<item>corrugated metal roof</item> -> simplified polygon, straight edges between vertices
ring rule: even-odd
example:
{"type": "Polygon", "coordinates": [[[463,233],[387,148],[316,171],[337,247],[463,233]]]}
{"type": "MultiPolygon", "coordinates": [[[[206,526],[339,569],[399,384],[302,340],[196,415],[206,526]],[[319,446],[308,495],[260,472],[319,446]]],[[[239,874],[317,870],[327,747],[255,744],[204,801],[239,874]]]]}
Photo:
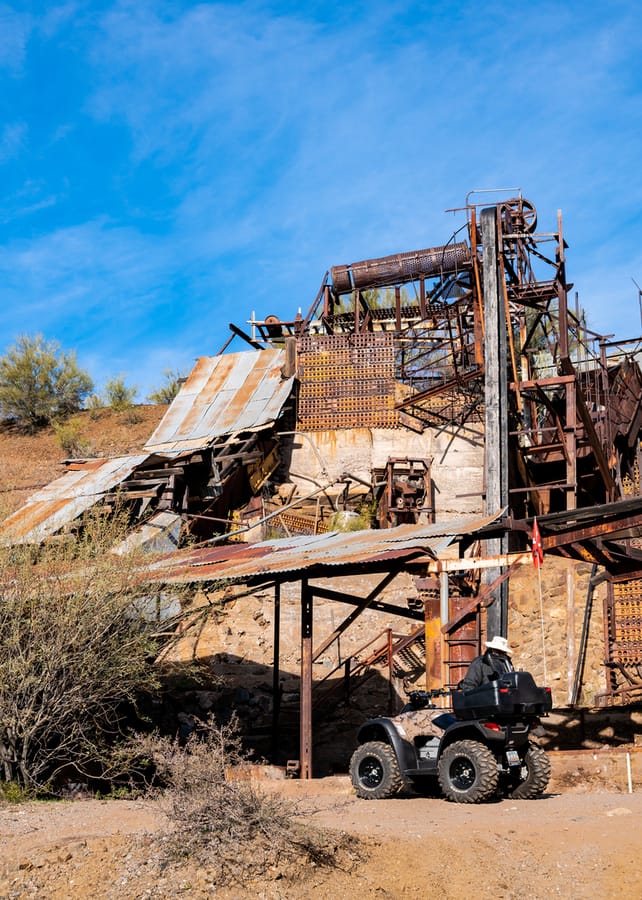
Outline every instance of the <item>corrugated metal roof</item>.
{"type": "Polygon", "coordinates": [[[202,548],[171,555],[150,566],[151,579],[164,582],[191,582],[220,580],[239,581],[292,572],[296,581],[305,570],[382,562],[393,559],[410,558],[427,553],[436,558],[459,536],[474,533],[497,519],[500,513],[488,517],[453,521],[425,526],[403,525],[389,529],[345,533],[333,532],[316,536],[301,536],[252,544],[241,544],[202,548]]]}
{"type": "Polygon", "coordinates": [[[217,437],[267,426],[276,420],[291,391],[293,378],[284,379],[280,374],[286,358],[284,350],[262,350],[199,358],[193,370],[144,448],[151,452],[174,452],[178,450],[196,450],[206,446],[217,437]]]}
{"type": "Polygon", "coordinates": [[[30,497],[25,505],[0,523],[0,543],[5,545],[29,543],[37,543],[54,534],[100,500],[103,496],[126,478],[148,458],[148,454],[113,458],[100,458],[74,462],[66,473],[30,497]]]}

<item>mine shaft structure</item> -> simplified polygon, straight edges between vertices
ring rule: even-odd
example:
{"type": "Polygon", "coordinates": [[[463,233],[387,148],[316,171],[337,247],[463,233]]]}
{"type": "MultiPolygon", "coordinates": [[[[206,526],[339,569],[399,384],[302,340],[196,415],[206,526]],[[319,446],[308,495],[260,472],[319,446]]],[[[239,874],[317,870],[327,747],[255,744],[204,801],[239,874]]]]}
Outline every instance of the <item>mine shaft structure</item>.
{"type": "MultiPolygon", "coordinates": [[[[332,267],[306,317],[283,323],[273,317],[252,323],[260,345],[281,341],[287,333],[297,338],[299,389],[298,422],[309,430],[361,426],[454,429],[464,433],[469,423],[484,421],[485,383],[490,373],[485,370],[486,309],[482,223],[477,205],[465,206],[467,240],[458,235],[443,246],[332,267]]],[[[560,212],[554,231],[538,232],[536,207],[520,195],[491,207],[496,220],[498,285],[505,326],[508,393],[509,507],[516,517],[584,507],[639,494],[640,372],[622,344],[614,344],[589,329],[566,276],[566,249],[560,212]]]]}
{"type": "MultiPolygon", "coordinates": [[[[486,427],[486,508],[506,507],[515,520],[561,513],[640,496],[640,431],[642,427],[642,378],[630,342],[616,343],[590,329],[566,273],[566,250],[561,211],[552,230],[539,230],[536,207],[520,194],[492,205],[465,203],[466,224],[444,245],[331,267],[306,315],[284,323],[273,317],[252,323],[252,339],[259,347],[295,341],[298,382],[297,427],[307,431],[358,427],[432,429],[479,437],[480,425],[486,427]],[[500,405],[496,417],[488,419],[490,403],[500,405]]],[[[609,582],[605,612],[605,650],[609,699],[642,686],[642,581],[609,582]]],[[[387,490],[378,498],[379,527],[396,524],[403,509],[409,522],[421,507],[432,512],[425,486],[431,461],[424,460],[418,500],[409,497],[408,478],[394,479],[395,464],[419,470],[419,461],[388,461],[388,471],[375,473],[387,490]],[[394,494],[394,484],[406,485],[406,493],[394,494]]],[[[478,616],[458,617],[457,626],[446,637],[450,678],[455,682],[479,637],[478,616]]],[[[497,578],[498,601],[487,622],[494,632],[506,631],[506,583],[497,578]]],[[[455,583],[456,603],[465,607],[471,594],[486,596],[489,586],[455,583]]],[[[559,554],[582,559],[580,544],[559,549],[559,554]]],[[[426,608],[440,596],[438,587],[426,592],[426,608]]],[[[506,537],[492,552],[509,550],[506,537]]]]}

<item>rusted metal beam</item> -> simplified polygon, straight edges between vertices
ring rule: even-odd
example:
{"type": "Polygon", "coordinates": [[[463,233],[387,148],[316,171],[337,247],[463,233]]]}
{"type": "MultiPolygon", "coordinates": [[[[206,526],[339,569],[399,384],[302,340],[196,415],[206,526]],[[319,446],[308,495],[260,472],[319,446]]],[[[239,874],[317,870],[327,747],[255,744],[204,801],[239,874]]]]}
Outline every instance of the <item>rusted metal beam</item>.
{"type": "Polygon", "coordinates": [[[457,387],[464,384],[481,377],[483,373],[481,369],[476,369],[472,371],[447,380],[432,388],[414,394],[395,405],[395,409],[400,410],[419,403],[454,387],[457,387]]]}
{"type": "MultiPolygon", "coordinates": [[[[455,628],[469,615],[474,612],[479,607],[485,605],[488,599],[500,584],[507,580],[511,574],[515,571],[518,566],[524,564],[524,561],[520,559],[512,564],[509,568],[500,573],[495,580],[483,588],[477,596],[473,598],[451,618],[441,626],[441,631],[444,635],[450,632],[455,628]]],[[[528,554],[529,559],[532,554],[528,554]]]]}
{"type": "MultiPolygon", "coordinates": [[[[597,465],[605,487],[608,499],[613,499],[615,495],[615,484],[612,477],[606,456],[601,445],[583,396],[578,384],[576,392],[576,402],[578,411],[586,432],[589,442],[594,453],[597,465]]],[[[576,375],[575,370],[570,360],[562,358],[560,364],[563,372],[568,375],[576,375]]]]}
{"type": "Polygon", "coordinates": [[[300,722],[300,778],[306,780],[312,778],[312,647],[313,625],[313,595],[307,579],[303,579],[301,583],[301,659],[300,722]]]}
{"type": "MultiPolygon", "coordinates": [[[[369,595],[359,602],[357,608],[344,619],[313,653],[313,662],[317,659],[371,604],[376,598],[397,575],[398,571],[393,571],[388,573],[376,587],[371,591],[369,595]]],[[[310,589],[316,594],[316,588],[310,589]]]]}
{"type": "MultiPolygon", "coordinates": [[[[417,621],[423,621],[423,614],[418,611],[396,606],[392,604],[376,600],[372,600],[368,608],[378,611],[417,621]]],[[[314,595],[322,599],[328,599],[354,606],[358,606],[362,603],[361,599],[355,598],[348,595],[314,586],[314,595]]],[[[368,567],[370,571],[375,571],[372,567],[368,567]]]]}
{"type": "Polygon", "coordinates": [[[617,531],[642,528],[642,511],[636,515],[628,515],[617,521],[607,518],[600,518],[600,520],[580,528],[568,526],[549,533],[542,537],[543,549],[548,550],[568,544],[575,544],[606,536],[612,537],[617,531]]]}
{"type": "Polygon", "coordinates": [[[251,346],[255,349],[262,350],[262,345],[252,339],[248,334],[238,327],[232,323],[229,323],[228,327],[233,333],[235,335],[242,338],[244,340],[251,346]]]}

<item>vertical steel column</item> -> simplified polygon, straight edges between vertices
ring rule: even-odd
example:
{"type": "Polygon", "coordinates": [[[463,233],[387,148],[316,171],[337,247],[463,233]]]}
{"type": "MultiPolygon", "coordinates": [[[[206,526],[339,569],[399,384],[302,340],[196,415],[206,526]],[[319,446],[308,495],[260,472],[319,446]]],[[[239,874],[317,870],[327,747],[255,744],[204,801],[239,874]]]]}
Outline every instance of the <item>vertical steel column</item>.
{"type": "Polygon", "coordinates": [[[440,627],[439,631],[441,658],[441,683],[440,687],[445,687],[449,680],[449,665],[450,661],[449,648],[446,642],[446,636],[441,632],[441,628],[450,618],[449,579],[447,570],[439,573],[440,585],[440,627]]]}
{"type": "Polygon", "coordinates": [[[575,380],[571,382],[567,382],[565,386],[566,405],[566,417],[564,425],[564,431],[566,455],[566,482],[575,486],[566,490],[566,510],[576,509],[577,503],[578,484],[577,467],[577,406],[576,399],[577,384],[575,380]]]}
{"type": "Polygon", "coordinates": [[[273,699],[272,728],[271,755],[273,764],[277,764],[279,741],[279,724],[281,695],[280,690],[280,582],[275,582],[274,605],[273,642],[273,683],[272,687],[273,699]]]}
{"type": "MultiPolygon", "coordinates": [[[[484,341],[485,395],[485,460],[486,510],[490,515],[508,506],[508,391],[507,368],[507,327],[503,299],[503,287],[500,283],[499,266],[499,240],[497,207],[481,210],[481,223],[483,259],[483,303],[485,330],[484,341]]],[[[506,635],[507,623],[507,585],[505,580],[497,590],[494,601],[488,608],[487,621],[488,636],[506,635]]],[[[507,552],[508,542],[505,537],[486,541],[487,555],[499,555],[507,552]]],[[[492,583],[501,571],[497,569],[487,569],[485,573],[485,583],[492,583]]]]}
{"type": "Polygon", "coordinates": [[[423,320],[427,317],[426,298],[426,286],[425,279],[421,277],[419,287],[419,295],[420,315],[423,320]]]}
{"type": "Polygon", "coordinates": [[[313,595],[307,579],[303,579],[301,585],[301,678],[300,701],[300,762],[301,766],[300,775],[301,779],[310,779],[312,775],[312,661],[313,653],[312,642],[313,620],[313,595]]]}

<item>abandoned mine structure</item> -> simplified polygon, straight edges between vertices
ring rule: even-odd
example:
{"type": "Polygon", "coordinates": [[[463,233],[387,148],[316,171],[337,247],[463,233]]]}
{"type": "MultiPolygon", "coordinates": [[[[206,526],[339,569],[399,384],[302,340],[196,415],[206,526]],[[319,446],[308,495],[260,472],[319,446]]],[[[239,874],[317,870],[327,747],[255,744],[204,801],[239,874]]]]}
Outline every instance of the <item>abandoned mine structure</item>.
{"type": "MultiPolygon", "coordinates": [[[[330,765],[334,758],[324,742],[323,723],[343,703],[346,736],[351,730],[350,699],[375,671],[392,711],[401,681],[425,679],[426,687],[455,686],[486,636],[509,634],[539,679],[556,670],[555,696],[560,707],[631,705],[642,695],[642,500],[640,486],[642,375],[637,356],[642,338],[615,342],[592,331],[568,276],[561,212],[552,227],[540,228],[536,207],[519,193],[493,204],[468,202],[457,212],[465,223],[449,240],[434,247],[330,267],[306,312],[285,320],[272,315],[229,326],[230,336],[217,355],[201,357],[140,454],[116,459],[69,460],[66,472],[0,525],[0,540],[32,543],[82,526],[82,514],[93,505],[129,510],[132,529],[128,541],[164,554],[148,568],[152,583],[190,583],[207,606],[217,600],[233,633],[251,596],[253,620],[270,626],[270,638],[255,654],[258,675],[247,690],[265,694],[265,716],[274,758],[292,754],[303,777],[312,775],[313,722],[319,729],[314,754],[330,765]],[[536,517],[545,556],[538,597],[529,543],[536,517]],[[288,703],[296,736],[288,743],[288,703]],[[287,652],[300,671],[284,672],[287,652]]],[[[218,628],[201,650],[230,677],[230,657],[246,658],[240,639],[226,638],[218,628]]]]}

